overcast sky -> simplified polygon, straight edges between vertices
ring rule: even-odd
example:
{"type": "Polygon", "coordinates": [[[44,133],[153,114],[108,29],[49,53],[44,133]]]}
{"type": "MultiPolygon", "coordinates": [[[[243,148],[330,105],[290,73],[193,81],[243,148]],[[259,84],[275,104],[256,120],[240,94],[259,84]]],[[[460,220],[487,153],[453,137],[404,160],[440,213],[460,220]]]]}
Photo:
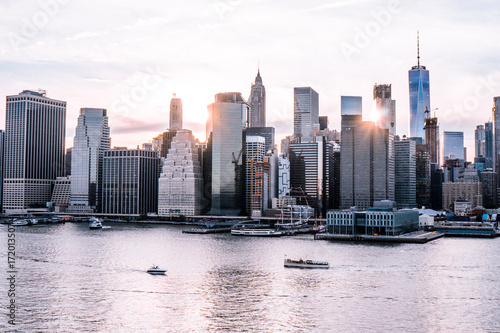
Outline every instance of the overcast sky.
{"type": "MultiPolygon", "coordinates": [[[[393,97],[397,102],[397,134],[408,134],[408,71],[416,62],[416,30],[420,31],[420,61],[430,72],[431,107],[436,108],[441,130],[464,131],[470,161],[473,156],[473,138],[475,126],[490,120],[493,96],[500,96],[500,7],[497,1],[425,1],[345,0],[334,1],[192,0],[186,1],[118,0],[0,0],[0,96],[15,95],[25,89],[45,89],[48,97],[67,101],[67,147],[72,146],[78,112],[81,107],[108,108],[113,145],[135,147],[167,129],[169,102],[174,93],[183,100],[184,127],[192,130],[201,141],[205,139],[206,107],[218,92],[239,91],[247,98],[259,64],[267,95],[267,125],[276,127],[277,141],[293,132],[293,86],[312,86],[320,95],[320,115],[328,115],[331,129],[340,129],[340,95],[362,96],[365,119],[370,120],[373,83],[392,83],[393,97]]],[[[5,128],[5,103],[0,103],[0,127],[5,128]]]]}

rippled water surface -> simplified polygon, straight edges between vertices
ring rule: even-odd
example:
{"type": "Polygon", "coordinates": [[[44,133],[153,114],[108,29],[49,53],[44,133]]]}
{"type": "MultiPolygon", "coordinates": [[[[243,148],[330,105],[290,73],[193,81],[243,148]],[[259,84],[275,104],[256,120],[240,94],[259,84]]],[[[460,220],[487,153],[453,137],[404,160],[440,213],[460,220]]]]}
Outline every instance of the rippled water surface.
{"type": "MultiPolygon", "coordinates": [[[[243,238],[225,234],[199,235],[181,234],[183,227],[154,225],[110,224],[110,228],[89,231],[87,224],[67,223],[53,226],[42,225],[17,227],[17,308],[16,326],[7,325],[7,280],[2,278],[1,310],[3,317],[0,328],[21,332],[303,332],[500,332],[500,239],[443,238],[424,245],[412,244],[387,245],[340,243],[313,240],[310,235],[278,238],[243,238]],[[285,269],[282,264],[285,255],[295,258],[306,257],[330,262],[330,270],[285,269]],[[168,270],[165,276],[154,276],[144,273],[154,263],[168,270]]],[[[3,278],[7,276],[7,226],[1,225],[2,245],[0,253],[3,278]]]]}

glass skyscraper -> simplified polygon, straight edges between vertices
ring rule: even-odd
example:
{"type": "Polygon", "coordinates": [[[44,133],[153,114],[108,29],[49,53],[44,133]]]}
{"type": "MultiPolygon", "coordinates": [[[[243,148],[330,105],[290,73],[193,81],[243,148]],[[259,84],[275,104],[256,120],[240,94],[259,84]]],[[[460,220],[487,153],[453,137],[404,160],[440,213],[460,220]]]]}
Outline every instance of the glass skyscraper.
{"type": "Polygon", "coordinates": [[[410,137],[419,137],[425,140],[424,124],[425,114],[425,110],[431,111],[430,102],[430,89],[429,72],[425,66],[420,65],[419,49],[418,40],[417,38],[417,58],[418,62],[417,66],[413,66],[411,70],[409,70],[409,103],[410,101],[409,110],[410,114],[409,123],[410,128],[409,131],[410,137]]]}
{"type": "Polygon", "coordinates": [[[451,154],[454,158],[464,160],[464,137],[463,132],[444,131],[440,133],[440,165],[442,165],[446,159],[448,159],[451,154]]]}
{"type": "Polygon", "coordinates": [[[220,93],[215,96],[215,102],[208,106],[207,136],[208,148],[207,155],[211,157],[206,165],[211,181],[211,207],[210,214],[217,215],[239,215],[244,206],[244,148],[243,129],[246,123],[246,118],[248,105],[240,93],[234,92],[220,93]]]}
{"type": "Polygon", "coordinates": [[[46,203],[51,200],[51,193],[54,180],[58,177],[64,176],[66,111],[66,102],[47,98],[45,91],[33,91],[25,90],[18,95],[7,96],[6,112],[4,190],[3,203],[3,211],[20,210],[35,208],[46,207],[46,203]]]}
{"type": "Polygon", "coordinates": [[[103,155],[105,151],[110,149],[110,131],[106,109],[86,108],[81,108],[74,139],[74,145],[71,155],[71,170],[72,174],[71,189],[71,199],[70,210],[74,212],[100,212],[102,189],[103,155]]]}
{"type": "Polygon", "coordinates": [[[294,134],[297,138],[306,137],[311,137],[315,126],[319,129],[319,94],[310,87],[296,87],[294,90],[294,134]]]}

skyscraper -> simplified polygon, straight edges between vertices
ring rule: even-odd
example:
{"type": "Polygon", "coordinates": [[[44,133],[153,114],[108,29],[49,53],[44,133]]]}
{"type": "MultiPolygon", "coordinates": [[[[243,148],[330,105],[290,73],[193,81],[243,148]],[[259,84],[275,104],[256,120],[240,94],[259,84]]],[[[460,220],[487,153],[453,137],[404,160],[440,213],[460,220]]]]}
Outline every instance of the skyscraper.
{"type": "Polygon", "coordinates": [[[310,87],[296,87],[294,90],[294,134],[296,138],[310,137],[313,136],[313,132],[315,127],[319,128],[319,94],[310,87]]]}
{"type": "Polygon", "coordinates": [[[498,96],[493,99],[492,117],[493,127],[493,136],[494,148],[493,160],[494,170],[497,174],[497,184],[500,184],[500,144],[500,96],[498,96]]]}
{"type": "Polygon", "coordinates": [[[485,150],[484,152],[485,144],[485,129],[484,125],[477,125],[475,131],[475,157],[484,157],[485,155],[485,150]]]}
{"type": "Polygon", "coordinates": [[[340,209],[356,206],[361,209],[367,209],[372,207],[374,201],[385,200],[394,200],[394,159],[392,130],[378,127],[372,122],[362,121],[361,98],[341,96],[341,108],[342,119],[340,167],[341,183],[340,194],[341,198],[340,209]]]}
{"type": "Polygon", "coordinates": [[[434,118],[425,118],[425,142],[428,148],[430,163],[439,163],[439,128],[437,118],[433,117],[434,118]]]}
{"type": "Polygon", "coordinates": [[[420,208],[424,206],[428,208],[431,207],[431,170],[430,155],[428,149],[429,145],[416,145],[416,199],[417,207],[420,208]]]}
{"type": "Polygon", "coordinates": [[[485,164],[485,168],[493,169],[494,163],[493,164],[494,154],[494,141],[493,124],[492,122],[488,122],[484,124],[485,130],[484,150],[485,164]]]}
{"type": "Polygon", "coordinates": [[[183,114],[182,107],[182,103],[181,99],[176,97],[175,93],[173,97],[171,100],[170,106],[169,123],[169,129],[172,131],[182,129],[183,114]]]}
{"type": "Polygon", "coordinates": [[[302,205],[308,205],[315,209],[316,215],[319,217],[323,209],[323,180],[324,174],[323,170],[324,162],[324,145],[322,137],[315,137],[307,142],[291,143],[289,147],[290,173],[290,196],[297,198],[297,204],[302,205]]]}
{"type": "Polygon", "coordinates": [[[4,191],[3,206],[4,211],[19,210],[37,207],[45,207],[47,202],[51,201],[51,192],[53,183],[57,177],[64,176],[66,108],[66,102],[47,98],[45,91],[33,91],[25,90],[18,95],[7,96],[6,114],[4,191]]]}
{"type": "Polygon", "coordinates": [[[391,98],[391,84],[381,84],[379,85],[375,84],[373,90],[373,110],[375,113],[375,124],[380,128],[392,130],[394,134],[396,123],[396,106],[395,102],[391,98]]]}
{"type": "Polygon", "coordinates": [[[395,163],[395,200],[400,208],[412,208],[416,206],[416,148],[415,141],[411,140],[402,140],[400,141],[395,141],[394,145],[395,163]]]}
{"type": "Polygon", "coordinates": [[[159,158],[155,152],[137,149],[113,148],[114,149],[104,151],[103,164],[103,188],[102,211],[107,214],[145,214],[157,211],[158,195],[159,158]]]}
{"type": "Polygon", "coordinates": [[[262,82],[262,79],[260,75],[260,71],[259,69],[256,77],[254,85],[252,83],[250,96],[248,101],[249,105],[248,127],[266,127],[266,93],[265,88],[262,82]]]}
{"type": "Polygon", "coordinates": [[[171,143],[171,147],[167,155],[159,181],[158,194],[158,215],[165,216],[193,215],[197,215],[201,214],[202,202],[203,180],[202,175],[201,164],[196,143],[191,131],[187,130],[179,130],[171,143]]]}
{"type": "Polygon", "coordinates": [[[71,154],[72,165],[71,192],[71,201],[69,209],[73,212],[100,212],[102,189],[103,155],[105,151],[110,149],[110,131],[106,109],[86,108],[81,108],[75,133],[74,144],[71,154]]]}
{"type": "Polygon", "coordinates": [[[240,93],[234,92],[228,93],[220,93],[215,96],[215,102],[208,106],[207,135],[208,148],[207,149],[207,155],[211,157],[206,166],[211,178],[210,194],[211,202],[211,209],[210,214],[217,215],[239,215],[244,207],[244,148],[243,129],[246,123],[247,108],[247,104],[240,93]]]}
{"type": "Polygon", "coordinates": [[[3,198],[3,191],[4,171],[4,163],[5,143],[5,132],[4,130],[0,130],[0,212],[2,212],[3,198]]]}
{"type": "Polygon", "coordinates": [[[419,44],[418,31],[417,33],[417,66],[413,66],[409,72],[409,108],[410,116],[409,123],[410,129],[409,131],[410,137],[418,137],[425,138],[424,129],[424,118],[426,118],[425,112],[426,110],[431,111],[430,100],[430,89],[429,72],[425,66],[420,65],[419,44]]]}
{"type": "Polygon", "coordinates": [[[446,159],[447,160],[451,154],[457,159],[464,160],[464,139],[463,132],[444,131],[440,133],[440,165],[443,165],[446,159]]]}
{"type": "Polygon", "coordinates": [[[247,136],[246,137],[246,213],[251,216],[255,214],[260,215],[263,210],[264,186],[264,181],[263,172],[264,174],[263,164],[265,153],[265,138],[260,136],[247,136]]]}

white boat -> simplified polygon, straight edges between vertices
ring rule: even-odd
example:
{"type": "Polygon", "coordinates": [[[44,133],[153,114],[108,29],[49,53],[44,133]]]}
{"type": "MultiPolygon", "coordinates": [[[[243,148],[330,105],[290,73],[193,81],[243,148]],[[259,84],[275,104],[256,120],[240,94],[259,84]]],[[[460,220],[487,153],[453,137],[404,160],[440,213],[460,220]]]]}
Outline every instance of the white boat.
{"type": "Polygon", "coordinates": [[[38,221],[37,220],[33,218],[34,219],[29,219],[28,222],[29,225],[34,225],[38,224],[38,221]]]}
{"type": "Polygon", "coordinates": [[[159,266],[153,264],[147,271],[147,273],[154,275],[164,275],[166,271],[165,269],[162,269],[158,267],[159,266]]]}
{"type": "Polygon", "coordinates": [[[11,225],[14,226],[23,226],[28,225],[28,221],[24,219],[20,219],[22,220],[14,220],[11,225]]]}
{"type": "Polygon", "coordinates": [[[93,218],[92,217],[91,222],[89,225],[89,229],[102,229],[102,221],[97,218],[93,218]]]}
{"type": "Polygon", "coordinates": [[[278,231],[271,229],[235,229],[231,230],[231,235],[242,236],[249,236],[268,237],[278,237],[283,235],[283,231],[278,231]]]}
{"type": "Polygon", "coordinates": [[[319,268],[328,269],[329,267],[329,263],[327,262],[321,261],[317,261],[306,259],[302,259],[302,258],[298,260],[290,259],[285,258],[284,262],[284,266],[286,267],[299,268],[319,268]]]}

